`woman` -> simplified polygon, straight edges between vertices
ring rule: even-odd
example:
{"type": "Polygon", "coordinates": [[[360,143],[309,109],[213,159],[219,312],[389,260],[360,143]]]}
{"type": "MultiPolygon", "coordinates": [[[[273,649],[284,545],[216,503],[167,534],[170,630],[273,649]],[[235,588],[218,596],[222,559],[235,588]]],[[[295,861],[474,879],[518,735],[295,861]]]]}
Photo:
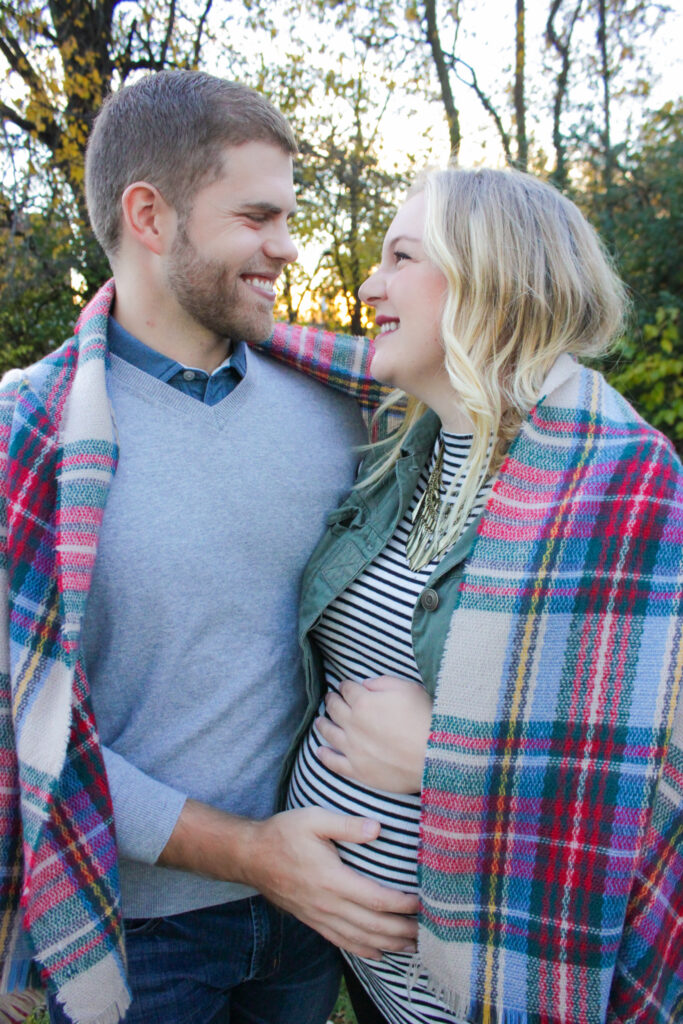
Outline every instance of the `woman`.
{"type": "Polygon", "coordinates": [[[571,357],[599,355],[623,323],[624,294],[593,232],[574,205],[549,186],[517,172],[449,170],[429,173],[415,188],[388,231],[379,268],[360,289],[380,328],[370,369],[374,377],[412,396],[402,428],[367,452],[359,481],[311,559],[304,582],[300,625],[313,708],[323,693],[327,704],[303,736],[291,779],[289,805],[316,804],[381,820],[382,833],[374,843],[339,850],[348,864],[401,889],[420,891],[419,954],[386,954],[381,961],[347,958],[376,1010],[359,1010],[361,1022],[530,1022],[675,1021],[683,1015],[683,725],[680,711],[683,506],[683,473],[668,443],[598,376],[571,357]]]}

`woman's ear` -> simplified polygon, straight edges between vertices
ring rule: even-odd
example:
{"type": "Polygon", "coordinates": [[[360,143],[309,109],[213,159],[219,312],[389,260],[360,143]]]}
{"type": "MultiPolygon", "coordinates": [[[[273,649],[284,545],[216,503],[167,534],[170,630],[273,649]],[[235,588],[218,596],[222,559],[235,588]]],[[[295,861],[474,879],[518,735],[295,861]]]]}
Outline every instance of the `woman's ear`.
{"type": "Polygon", "coordinates": [[[169,205],[155,186],[140,180],[129,185],[122,194],[122,231],[140,245],[157,255],[161,255],[168,247],[174,238],[177,225],[177,216],[174,209],[169,205]]]}

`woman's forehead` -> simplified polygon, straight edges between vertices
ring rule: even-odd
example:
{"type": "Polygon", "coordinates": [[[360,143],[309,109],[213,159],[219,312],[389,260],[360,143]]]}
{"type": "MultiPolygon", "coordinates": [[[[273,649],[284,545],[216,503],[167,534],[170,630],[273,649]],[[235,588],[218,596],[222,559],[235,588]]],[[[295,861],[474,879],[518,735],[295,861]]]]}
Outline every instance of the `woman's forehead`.
{"type": "Polygon", "coordinates": [[[399,207],[386,235],[386,243],[391,244],[399,237],[411,238],[417,241],[422,241],[424,230],[426,206],[424,193],[422,192],[411,197],[399,207]]]}

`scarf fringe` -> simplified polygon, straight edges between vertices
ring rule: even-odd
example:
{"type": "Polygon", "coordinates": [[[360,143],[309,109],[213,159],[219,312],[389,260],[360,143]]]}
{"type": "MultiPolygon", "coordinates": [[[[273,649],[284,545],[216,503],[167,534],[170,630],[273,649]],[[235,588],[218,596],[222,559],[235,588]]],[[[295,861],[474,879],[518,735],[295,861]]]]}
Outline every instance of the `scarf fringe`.
{"type": "Polygon", "coordinates": [[[442,1001],[458,1019],[473,1024],[510,1024],[537,1024],[538,1016],[525,1010],[493,1005],[480,999],[472,998],[437,980],[431,975],[429,969],[421,960],[419,954],[414,957],[413,962],[407,973],[408,1000],[412,1003],[412,990],[419,979],[431,994],[442,1001]]]}
{"type": "Polygon", "coordinates": [[[124,1018],[130,1006],[131,1001],[129,996],[125,995],[117,999],[111,1004],[94,1017],[90,1016],[83,1016],[81,1009],[72,1007],[68,1001],[62,1004],[64,1012],[73,1020],[74,1024],[119,1024],[124,1018]]]}
{"type": "Polygon", "coordinates": [[[119,958],[110,953],[103,959],[61,984],[56,992],[56,999],[63,1007],[65,1014],[76,1024],[116,1024],[123,1019],[131,1003],[131,995],[119,958]]]}

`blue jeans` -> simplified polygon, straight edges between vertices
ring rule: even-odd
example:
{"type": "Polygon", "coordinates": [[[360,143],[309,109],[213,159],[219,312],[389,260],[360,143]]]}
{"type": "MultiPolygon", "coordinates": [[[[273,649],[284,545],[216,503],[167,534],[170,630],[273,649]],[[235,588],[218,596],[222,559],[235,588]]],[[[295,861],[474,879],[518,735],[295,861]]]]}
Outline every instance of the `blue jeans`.
{"type": "MultiPolygon", "coordinates": [[[[126,1024],[325,1024],[336,1000],[340,977],[340,958],[335,948],[306,926],[258,896],[168,917],[125,921],[129,979],[134,999],[125,1019],[126,1024]]],[[[70,1024],[52,995],[48,999],[50,1024],[70,1024]]]]}

